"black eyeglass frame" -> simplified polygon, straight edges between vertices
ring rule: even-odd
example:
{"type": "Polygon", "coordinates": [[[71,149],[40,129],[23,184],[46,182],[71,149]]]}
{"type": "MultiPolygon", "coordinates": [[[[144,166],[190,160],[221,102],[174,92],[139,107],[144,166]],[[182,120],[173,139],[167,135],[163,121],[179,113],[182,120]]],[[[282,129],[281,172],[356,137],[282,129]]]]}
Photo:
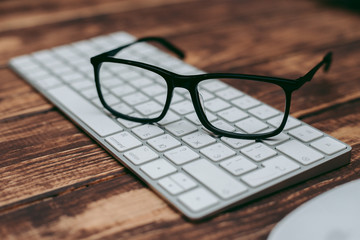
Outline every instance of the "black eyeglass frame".
{"type": "Polygon", "coordinates": [[[144,42],[156,42],[161,44],[182,59],[185,57],[184,52],[163,38],[159,37],[144,37],[133,42],[95,56],[90,59],[94,69],[95,82],[98,95],[103,106],[112,114],[117,117],[131,121],[139,122],[144,124],[157,122],[164,118],[169,109],[175,86],[189,90],[196,114],[203,126],[212,132],[217,135],[233,138],[248,139],[257,140],[272,137],[280,133],[284,128],[288,118],[290,110],[292,92],[298,89],[308,81],[310,81],[318,70],[324,65],[324,71],[328,70],[332,61],[332,53],[328,52],[321,61],[306,74],[303,76],[294,80],[292,79],[254,75],[226,73],[211,73],[191,75],[183,75],[171,72],[165,69],[149,64],[136,61],[117,58],[114,57],[117,53],[126,48],[137,43],[144,42]],[[228,132],[215,127],[209,122],[201,105],[201,101],[197,90],[197,86],[201,81],[214,79],[227,78],[243,80],[250,80],[271,83],[279,86],[284,90],[286,99],[284,114],[283,119],[279,127],[268,133],[262,133],[252,134],[233,132],[228,132]],[[114,110],[107,104],[102,93],[99,74],[101,65],[105,62],[118,63],[134,66],[148,70],[158,74],[163,77],[167,84],[167,95],[164,107],[160,115],[155,118],[139,118],[125,115],[114,110]]]}

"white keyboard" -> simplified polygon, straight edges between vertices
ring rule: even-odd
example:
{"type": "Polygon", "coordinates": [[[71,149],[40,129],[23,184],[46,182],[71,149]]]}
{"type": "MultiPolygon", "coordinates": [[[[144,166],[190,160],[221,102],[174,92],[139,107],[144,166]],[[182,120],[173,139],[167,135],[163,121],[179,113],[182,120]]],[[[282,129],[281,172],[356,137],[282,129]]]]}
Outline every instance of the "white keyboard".
{"type": "MultiPolygon", "coordinates": [[[[98,98],[93,78],[94,72],[89,60],[92,56],[133,41],[134,37],[124,32],[93,38],[15,58],[10,61],[11,67],[66,114],[79,126],[120,162],[133,172],[156,192],[187,217],[194,220],[203,218],[235,205],[243,203],[346,164],[350,161],[351,147],[330,136],[294,118],[290,117],[283,132],[276,137],[259,142],[214,136],[204,129],[197,118],[187,91],[183,89],[176,89],[169,112],[163,120],[153,125],[147,125],[114,118],[104,110],[98,98]]],[[[241,118],[241,128],[253,132],[259,131],[265,127],[275,125],[281,117],[259,111],[268,107],[255,99],[249,99],[243,96],[238,96],[238,92],[223,82],[218,81],[207,86],[208,96],[213,100],[211,121],[219,121],[215,124],[227,124],[241,118]],[[232,103],[247,105],[240,111],[226,103],[231,99],[232,103]],[[222,109],[223,119],[217,115],[217,109],[222,109]],[[223,112],[227,106],[229,111],[223,112]]],[[[145,43],[133,46],[131,51],[126,53],[125,57],[153,64],[181,74],[197,74],[203,72],[145,43]]],[[[151,86],[153,80],[141,75],[141,81],[131,81],[141,87],[151,86]]],[[[163,91],[153,88],[154,99],[164,100],[163,91]]],[[[147,104],[147,108],[137,107],[138,112],[150,113],[155,110],[147,104]]],[[[142,97],[135,95],[128,96],[134,99],[142,97]]],[[[123,87],[124,97],[128,88],[123,87]]]]}

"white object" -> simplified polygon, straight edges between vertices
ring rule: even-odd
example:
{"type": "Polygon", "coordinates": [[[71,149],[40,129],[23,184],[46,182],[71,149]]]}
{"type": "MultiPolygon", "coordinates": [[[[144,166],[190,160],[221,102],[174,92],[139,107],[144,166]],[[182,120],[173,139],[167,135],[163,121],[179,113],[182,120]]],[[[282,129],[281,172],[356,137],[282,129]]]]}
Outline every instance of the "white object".
{"type": "Polygon", "coordinates": [[[268,240],[323,240],[360,240],[360,179],[358,179],[336,187],[306,202],[296,209],[294,210],[278,223],[269,235],[268,240]]]}

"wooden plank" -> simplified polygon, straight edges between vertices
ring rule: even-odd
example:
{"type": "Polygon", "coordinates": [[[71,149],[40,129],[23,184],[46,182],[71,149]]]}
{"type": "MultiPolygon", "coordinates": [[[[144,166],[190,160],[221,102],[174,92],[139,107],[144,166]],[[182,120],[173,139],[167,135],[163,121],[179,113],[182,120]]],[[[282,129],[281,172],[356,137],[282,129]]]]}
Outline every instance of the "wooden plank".
{"type": "Polygon", "coordinates": [[[360,154],[359,150],[360,142],[359,133],[360,125],[359,121],[353,121],[360,117],[360,113],[353,110],[360,108],[360,101],[355,101],[351,103],[340,105],[330,111],[308,118],[307,121],[316,127],[354,146],[353,156],[350,164],[341,168],[289,188],[245,205],[237,207],[225,213],[201,223],[192,223],[188,222],[175,212],[154,194],[138,182],[134,182],[129,175],[122,175],[86,188],[77,189],[29,206],[8,211],[0,216],[0,229],[1,235],[24,239],[45,238],[76,238],[107,239],[111,238],[120,239],[223,239],[264,239],[277,221],[302,203],[329,189],[340,184],[357,178],[360,171],[360,154]]]}
{"type": "Polygon", "coordinates": [[[344,24],[355,30],[359,19],[354,16],[349,16],[340,11],[330,11],[320,10],[308,2],[298,1],[295,6],[281,2],[278,7],[269,9],[266,4],[248,2],[245,9],[242,4],[235,4],[230,1],[226,4],[216,1],[210,1],[206,4],[197,1],[169,6],[139,9],[136,15],[132,12],[116,13],[90,17],[59,21],[45,25],[23,29],[15,35],[13,31],[0,31],[0,35],[2,43],[0,49],[1,56],[0,63],[5,63],[10,57],[78,40],[85,39],[89,37],[121,30],[126,30],[139,36],[152,35],[173,36],[179,45],[189,52],[189,62],[201,67],[209,66],[206,70],[211,69],[218,64],[230,61],[239,64],[239,60],[247,64],[292,52],[300,47],[322,46],[327,43],[336,41],[340,30],[342,38],[348,41],[360,35],[359,31],[349,31],[343,30],[344,24]],[[321,35],[312,34],[314,30],[311,23],[318,20],[319,28],[330,29],[321,35]],[[303,34],[301,38],[291,38],[294,33],[296,28],[303,34]],[[168,15],[172,12],[178,12],[182,18],[175,18],[168,15]],[[193,14],[189,9],[197,9],[197,14],[193,14]],[[297,16],[302,9],[302,18],[297,16]],[[22,47],[26,44],[26,48],[22,47]]]}

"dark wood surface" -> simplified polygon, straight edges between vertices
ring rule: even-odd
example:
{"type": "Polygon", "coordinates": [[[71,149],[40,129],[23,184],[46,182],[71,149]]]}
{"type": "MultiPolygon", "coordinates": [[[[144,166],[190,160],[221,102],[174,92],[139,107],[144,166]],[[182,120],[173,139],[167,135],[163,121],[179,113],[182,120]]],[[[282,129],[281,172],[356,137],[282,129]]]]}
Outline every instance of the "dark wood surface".
{"type": "Polygon", "coordinates": [[[323,192],[360,176],[360,14],[352,9],[331,6],[327,1],[296,1],[276,0],[272,1],[204,0],[121,0],[69,0],[59,1],[37,0],[5,0],[0,3],[0,239],[247,239],[265,239],[277,222],[299,205],[323,192]],[[298,77],[320,60],[324,53],[330,50],[334,51],[334,61],[330,73],[318,74],[313,81],[294,94],[292,114],[315,127],[351,145],[353,149],[350,164],[247,204],[232,209],[202,223],[191,223],[175,211],[66,118],[60,111],[14,73],[8,66],[9,59],[15,56],[121,30],[125,30],[138,37],[156,35],[168,38],[187,52],[187,62],[210,72],[228,72],[251,73],[284,77],[298,77]]]}

